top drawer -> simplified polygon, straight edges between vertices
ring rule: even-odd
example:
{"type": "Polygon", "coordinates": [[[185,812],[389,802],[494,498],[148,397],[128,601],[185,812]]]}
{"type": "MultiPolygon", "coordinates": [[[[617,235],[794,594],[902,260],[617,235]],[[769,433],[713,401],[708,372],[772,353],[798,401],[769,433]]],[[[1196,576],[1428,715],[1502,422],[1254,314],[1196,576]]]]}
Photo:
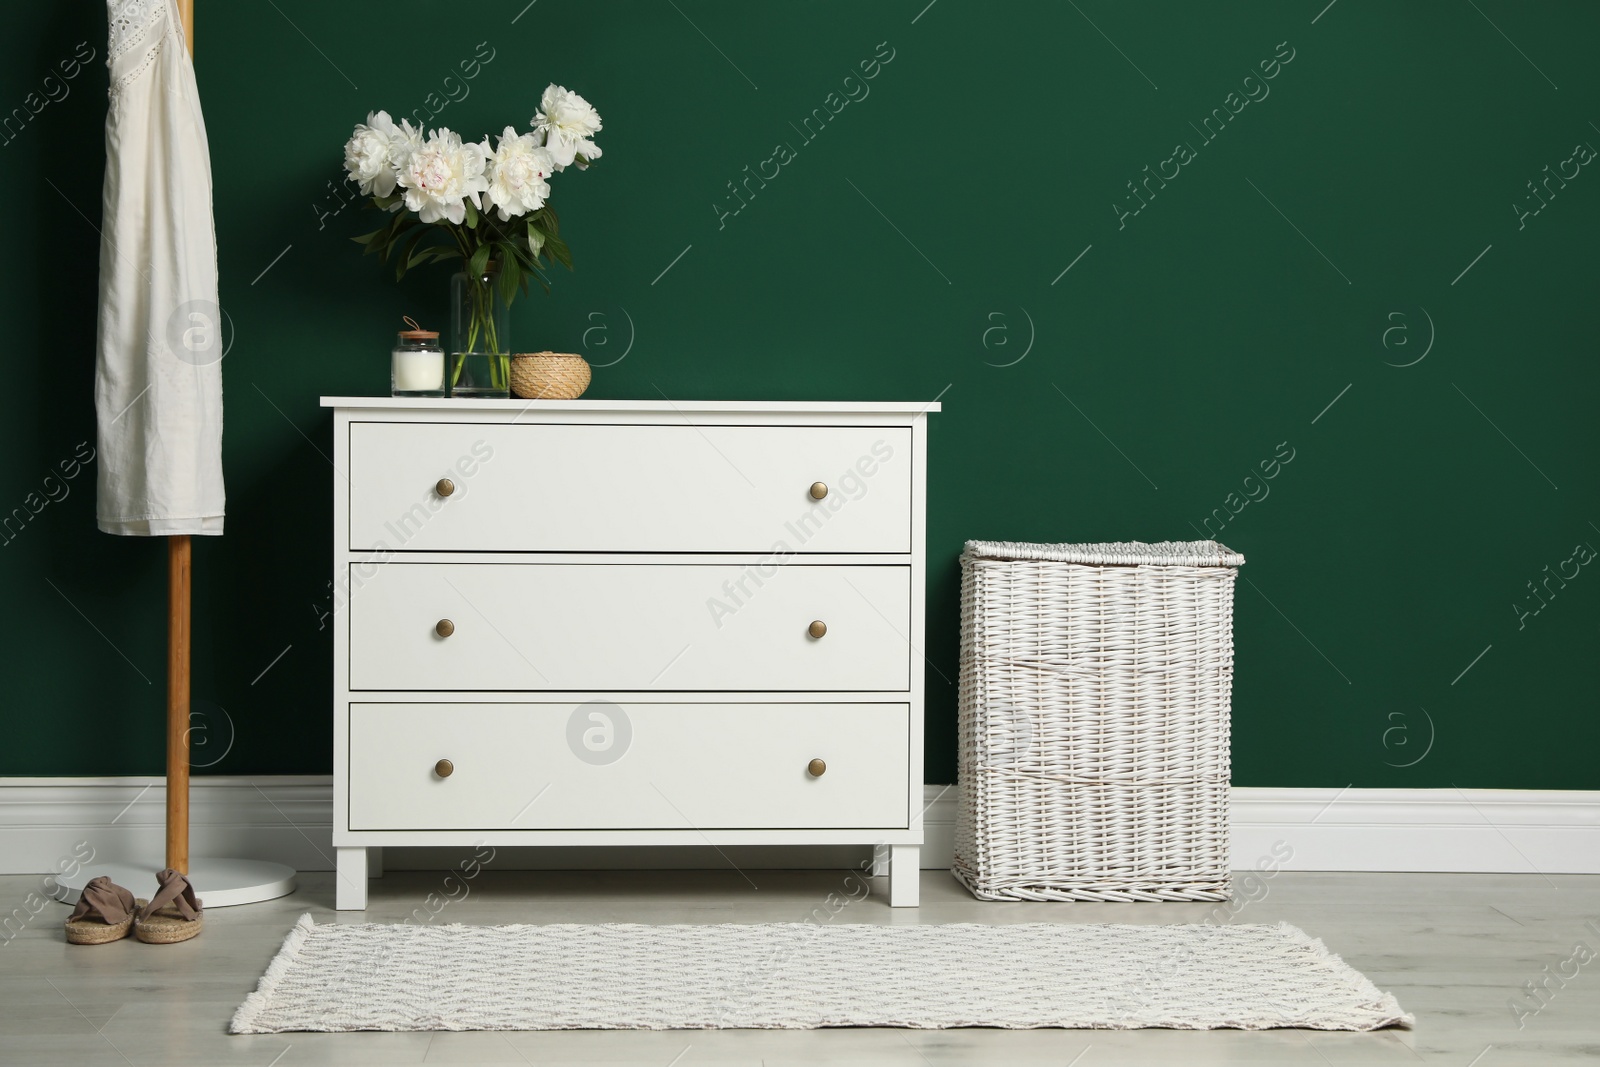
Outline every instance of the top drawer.
{"type": "Polygon", "coordinates": [[[349,427],[349,530],[351,550],[434,551],[822,552],[907,553],[911,545],[911,429],[903,427],[603,425],[530,425],[356,422],[349,427]],[[819,500],[811,495],[815,482],[827,489],[819,500]]]}

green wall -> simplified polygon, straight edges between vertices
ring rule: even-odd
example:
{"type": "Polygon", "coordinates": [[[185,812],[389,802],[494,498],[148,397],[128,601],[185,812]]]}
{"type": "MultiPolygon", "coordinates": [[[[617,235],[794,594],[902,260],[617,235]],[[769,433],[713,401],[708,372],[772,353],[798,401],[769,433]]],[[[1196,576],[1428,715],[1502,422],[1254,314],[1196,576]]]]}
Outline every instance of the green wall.
{"type": "MultiPolygon", "coordinates": [[[[1596,477],[1598,169],[1569,160],[1577,143],[1599,144],[1594,5],[1296,3],[816,3],[613,3],[199,3],[198,71],[211,141],[224,303],[236,335],[225,366],[228,535],[196,541],[195,691],[211,774],[329,771],[330,428],[319,395],[384,391],[387,345],[400,314],[443,321],[443,268],[395,282],[347,240],[373,223],[358,205],[331,213],[343,139],[370,108],[404,113],[455,94],[436,121],[475,135],[527,122],[548,80],[584,92],[606,117],[600,166],[557,178],[555,200],[579,269],[513,310],[517,347],[586,351],[598,364],[592,397],[943,400],[931,431],[927,777],[953,779],[959,552],[963,539],[1090,540],[1191,538],[1203,520],[1249,559],[1238,588],[1235,782],[1245,785],[1594,788],[1600,569],[1578,562],[1600,538],[1596,477]],[[728,187],[783,142],[796,156],[734,216],[728,187]],[[792,126],[846,90],[858,95],[809,143],[792,126]],[[1528,187],[1548,166],[1576,172],[1536,216],[1528,187]],[[1566,568],[1537,616],[1526,584],[1566,568]],[[866,85],[844,79],[877,52],[893,56],[866,85]],[[445,83],[459,62],[493,50],[471,81],[445,83]],[[1164,171],[1145,194],[1136,202],[1125,183],[1164,171]],[[1264,60],[1275,78],[1245,82],[1264,60]]],[[[104,99],[104,4],[64,0],[9,12],[0,108],[67,94],[4,134],[10,233],[1,259],[11,401],[0,425],[0,508],[40,508],[8,529],[0,558],[6,613],[3,775],[149,774],[162,769],[164,547],[94,531],[92,473],[46,482],[94,431],[91,399],[104,99]],[[44,82],[83,40],[97,56],[71,83],[44,82]]]]}

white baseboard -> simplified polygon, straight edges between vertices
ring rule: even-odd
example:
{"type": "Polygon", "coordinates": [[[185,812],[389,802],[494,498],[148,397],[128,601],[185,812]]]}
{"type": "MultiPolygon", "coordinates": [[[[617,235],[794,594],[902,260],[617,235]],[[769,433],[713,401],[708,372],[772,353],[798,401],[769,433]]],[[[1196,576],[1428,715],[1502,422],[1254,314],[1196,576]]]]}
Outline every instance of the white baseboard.
{"type": "MultiPolygon", "coordinates": [[[[1233,857],[1235,869],[1251,869],[1281,841],[1294,850],[1288,868],[1305,871],[1366,871],[1600,873],[1600,791],[1345,789],[1236,787],[1233,791],[1233,857]]],[[[96,778],[0,778],[0,874],[51,874],[89,847],[100,858],[159,862],[164,846],[165,791],[162,778],[104,777],[96,778]]],[[[331,870],[331,776],[206,776],[191,783],[191,853],[272,860],[306,871],[331,870]]],[[[499,869],[720,867],[731,859],[742,867],[840,867],[860,862],[867,850],[852,847],[727,849],[728,859],[709,848],[502,850],[499,869]]],[[[953,847],[956,795],[953,787],[926,786],[924,868],[948,868],[953,847]]],[[[434,849],[389,849],[384,860],[388,870],[428,869],[449,863],[434,849]]]]}
{"type": "MultiPolygon", "coordinates": [[[[91,854],[101,859],[162,864],[165,847],[165,783],[162,777],[64,777],[56,778],[0,778],[0,873],[50,874],[61,870],[75,858],[91,854]]],[[[332,779],[330,775],[245,777],[211,776],[192,778],[190,793],[191,855],[273,860],[301,870],[331,870],[332,779]]]]}
{"type": "Polygon", "coordinates": [[[1294,849],[1292,869],[1316,871],[1542,873],[1600,874],[1600,791],[1469,789],[1363,789],[1234,787],[1232,795],[1232,852],[1234,869],[1252,868],[1280,840],[1294,849]]]}

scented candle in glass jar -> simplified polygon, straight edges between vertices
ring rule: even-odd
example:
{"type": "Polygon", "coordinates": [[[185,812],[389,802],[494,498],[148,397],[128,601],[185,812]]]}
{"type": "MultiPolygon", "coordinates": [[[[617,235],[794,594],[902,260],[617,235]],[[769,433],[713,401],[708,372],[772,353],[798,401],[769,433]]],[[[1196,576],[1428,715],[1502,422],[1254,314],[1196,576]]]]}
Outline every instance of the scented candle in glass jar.
{"type": "Polygon", "coordinates": [[[406,317],[404,321],[409,328],[399,332],[391,356],[391,395],[398,397],[443,397],[445,393],[445,363],[444,354],[439,342],[439,332],[422,329],[414,320],[406,317]]]}

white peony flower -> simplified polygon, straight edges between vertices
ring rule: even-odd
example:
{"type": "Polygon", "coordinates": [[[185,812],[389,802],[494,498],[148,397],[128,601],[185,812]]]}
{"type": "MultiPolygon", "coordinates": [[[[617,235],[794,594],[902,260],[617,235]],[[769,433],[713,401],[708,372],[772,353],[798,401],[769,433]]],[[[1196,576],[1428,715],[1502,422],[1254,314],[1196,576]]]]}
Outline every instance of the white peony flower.
{"type": "Polygon", "coordinates": [[[398,170],[414,150],[422,145],[422,132],[403,119],[397,127],[386,111],[368,114],[366,124],[357,125],[352,137],[345,146],[345,167],[348,178],[358,183],[362,195],[388,196],[394,191],[398,170]]]}
{"type": "Polygon", "coordinates": [[[488,161],[488,177],[487,202],[498,209],[498,216],[501,222],[542,208],[551,191],[547,180],[556,170],[554,159],[548,150],[539,146],[539,137],[532,133],[518,136],[511,126],[507,126],[499,138],[499,144],[488,161]]]}
{"type": "Polygon", "coordinates": [[[590,138],[602,129],[600,114],[582,97],[552,83],[543,93],[539,112],[534,117],[531,124],[544,135],[545,145],[551,153],[558,170],[574,163],[576,156],[582,155],[588,162],[600,157],[601,151],[590,138]]]}
{"type": "Polygon", "coordinates": [[[487,143],[463,144],[459,136],[451,130],[441,128],[433,131],[408,157],[399,168],[397,182],[404,192],[406,208],[417,213],[422,223],[434,223],[445,219],[458,224],[464,222],[466,201],[481,209],[480,194],[488,190],[485,168],[488,153],[487,143]]]}
{"type": "Polygon", "coordinates": [[[366,124],[358,124],[345,147],[344,156],[345,170],[350,180],[357,182],[363,195],[386,196],[393,192],[396,181],[395,167],[391,154],[391,147],[396,130],[388,112],[380,111],[368,114],[366,124]]]}
{"type": "Polygon", "coordinates": [[[423,143],[423,130],[419,127],[414,127],[406,120],[402,119],[397,127],[393,128],[390,133],[390,162],[398,170],[423,143]]]}

